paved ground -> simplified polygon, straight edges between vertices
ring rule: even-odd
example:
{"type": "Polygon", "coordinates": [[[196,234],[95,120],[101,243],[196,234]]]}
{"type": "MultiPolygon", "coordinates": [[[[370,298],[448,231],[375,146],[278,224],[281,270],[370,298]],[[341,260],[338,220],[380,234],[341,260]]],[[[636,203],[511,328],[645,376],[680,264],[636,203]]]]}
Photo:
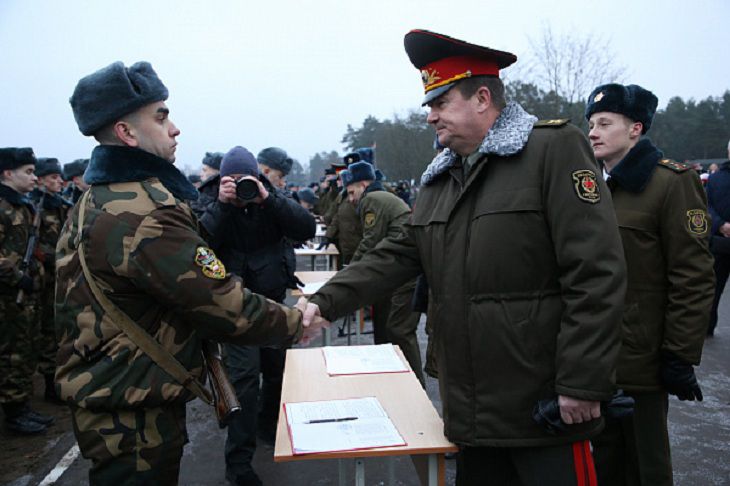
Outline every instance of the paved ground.
{"type": "MultiPolygon", "coordinates": [[[[673,398],[670,402],[670,428],[676,484],[680,486],[730,485],[730,295],[726,295],[721,307],[721,323],[715,338],[706,341],[702,366],[697,371],[706,399],[701,403],[680,402],[673,398]]],[[[49,472],[74,444],[66,409],[49,405],[36,398],[33,403],[39,410],[57,415],[57,422],[46,435],[33,438],[11,436],[5,429],[0,429],[0,484],[16,486],[38,485],[49,472]]],[[[188,422],[191,442],[186,448],[182,466],[180,484],[185,485],[225,485],[223,451],[225,432],[218,429],[210,409],[197,400],[189,406],[188,422]]],[[[262,446],[258,449],[254,461],[254,466],[267,486],[292,485],[337,485],[337,461],[308,461],[278,464],[273,463],[273,447],[262,446]]],[[[78,457],[55,484],[60,485],[87,485],[88,461],[78,457]]],[[[397,485],[416,485],[415,472],[408,458],[396,458],[394,467],[397,485]]],[[[366,484],[371,485],[383,485],[387,476],[386,460],[366,461],[366,484]]],[[[440,410],[436,381],[428,378],[427,391],[435,407],[440,410]]],[[[447,461],[447,484],[453,484],[454,474],[453,461],[447,461]]],[[[425,351],[425,335],[421,326],[419,338],[425,351]]],[[[341,338],[335,342],[344,345],[345,339],[341,338]]]]}

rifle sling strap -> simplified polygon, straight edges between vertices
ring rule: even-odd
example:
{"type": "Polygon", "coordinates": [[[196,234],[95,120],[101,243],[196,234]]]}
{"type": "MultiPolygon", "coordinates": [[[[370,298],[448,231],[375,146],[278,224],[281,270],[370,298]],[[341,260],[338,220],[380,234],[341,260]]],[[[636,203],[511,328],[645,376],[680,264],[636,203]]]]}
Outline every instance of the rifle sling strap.
{"type": "Polygon", "coordinates": [[[209,405],[213,404],[213,398],[209,390],[168,351],[164,348],[149,334],[113,303],[107,297],[99,287],[94,277],[89,270],[87,265],[84,248],[84,239],[82,233],[84,225],[85,210],[90,198],[91,190],[87,190],[80,202],[78,230],[79,235],[78,250],[79,260],[86,280],[95,298],[117,327],[161,368],[193,394],[209,405]]]}

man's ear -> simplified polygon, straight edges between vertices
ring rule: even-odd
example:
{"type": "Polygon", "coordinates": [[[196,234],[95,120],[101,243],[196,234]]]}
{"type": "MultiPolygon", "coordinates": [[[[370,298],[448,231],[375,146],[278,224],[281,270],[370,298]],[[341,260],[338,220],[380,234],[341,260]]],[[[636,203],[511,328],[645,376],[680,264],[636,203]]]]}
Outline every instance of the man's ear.
{"type": "Polygon", "coordinates": [[[476,97],[478,104],[478,111],[481,112],[485,111],[492,106],[491,93],[489,89],[485,86],[479,87],[474,96],[476,97]]]}
{"type": "Polygon", "coordinates": [[[127,121],[120,120],[115,123],[112,128],[114,135],[125,145],[132,147],[139,147],[139,142],[136,136],[136,131],[132,124],[127,121]]]}
{"type": "Polygon", "coordinates": [[[643,123],[636,121],[631,124],[630,129],[629,133],[631,139],[636,138],[641,137],[643,128],[643,123]]]}

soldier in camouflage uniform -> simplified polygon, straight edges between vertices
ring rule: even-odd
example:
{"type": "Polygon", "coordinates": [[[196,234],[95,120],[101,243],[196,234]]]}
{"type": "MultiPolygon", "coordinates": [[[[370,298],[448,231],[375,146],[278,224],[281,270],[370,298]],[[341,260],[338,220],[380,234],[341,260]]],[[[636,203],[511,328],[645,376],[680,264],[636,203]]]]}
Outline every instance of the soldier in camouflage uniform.
{"type": "Polygon", "coordinates": [[[169,111],[164,102],[169,93],[149,64],[142,61],[127,68],[119,61],[80,80],[70,101],[81,133],[94,136],[101,144],[94,149],[85,177],[91,188],[74,208],[58,242],[56,316],[60,339],[56,380],[61,398],[71,406],[75,434],[82,454],[94,462],[90,472],[90,484],[176,484],[183,447],[186,442],[185,404],[194,397],[189,388],[174,379],[134,342],[108,314],[116,308],[130,318],[196,378],[204,376],[201,340],[210,338],[241,344],[271,344],[295,340],[302,336],[301,313],[246,290],[241,279],[230,275],[199,234],[197,221],[185,200],[197,198],[197,191],[174,165],[177,129],[168,117],[169,111]],[[84,248],[88,272],[111,304],[101,305],[92,293],[80,261],[80,248],[84,248]]]}
{"type": "Polygon", "coordinates": [[[45,400],[53,402],[60,402],[55,390],[54,380],[57,346],[54,321],[55,263],[55,251],[57,242],[68,211],[72,204],[60,196],[63,181],[61,166],[56,158],[38,158],[35,174],[38,178],[38,187],[30,194],[36,208],[43,200],[38,246],[38,254],[43,264],[45,276],[42,290],[39,296],[40,332],[37,337],[38,345],[38,371],[43,375],[45,383],[45,400]]]}
{"type": "Polygon", "coordinates": [[[36,352],[34,340],[38,333],[36,292],[42,286],[42,267],[34,257],[27,271],[22,271],[21,266],[32,229],[34,209],[26,194],[32,190],[37,179],[34,173],[36,159],[31,148],[2,148],[0,152],[0,169],[2,173],[0,184],[0,314],[2,321],[0,328],[0,402],[4,411],[6,428],[16,432],[26,434],[43,432],[53,421],[52,417],[40,415],[27,405],[32,392],[32,379],[36,364],[36,352]],[[15,303],[20,289],[24,292],[24,297],[22,306],[15,303]]]}
{"type": "MultiPolygon", "coordinates": [[[[351,261],[358,261],[381,241],[387,237],[401,234],[411,212],[409,208],[402,199],[384,189],[380,181],[376,181],[375,170],[369,162],[361,161],[348,166],[348,175],[344,182],[346,186],[349,202],[357,206],[357,210],[363,230],[363,237],[351,261]]],[[[393,343],[400,347],[419,381],[425,387],[419,347],[416,332],[421,314],[414,312],[411,305],[416,281],[413,279],[397,289],[391,294],[373,304],[373,318],[374,339],[376,344],[393,343]]]]}
{"type": "Polygon", "coordinates": [[[63,191],[62,197],[74,204],[78,201],[85,190],[89,187],[83,179],[83,175],[89,163],[89,159],[78,159],[63,166],[63,176],[65,180],[70,181],[69,183],[63,191]]]}

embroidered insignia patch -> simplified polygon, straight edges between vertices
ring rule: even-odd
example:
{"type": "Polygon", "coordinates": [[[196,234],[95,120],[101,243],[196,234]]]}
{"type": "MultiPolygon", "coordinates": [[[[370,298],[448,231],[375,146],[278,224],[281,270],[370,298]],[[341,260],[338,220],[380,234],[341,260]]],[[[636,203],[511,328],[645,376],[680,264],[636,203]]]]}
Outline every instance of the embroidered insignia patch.
{"type": "Polygon", "coordinates": [[[367,228],[371,228],[375,223],[376,217],[375,213],[371,212],[369,212],[365,214],[364,219],[364,226],[367,228]]]}
{"type": "Polygon", "coordinates": [[[202,273],[209,278],[218,279],[224,279],[226,276],[226,272],[225,267],[212,250],[206,247],[200,247],[196,248],[195,263],[202,268],[202,273]]]}
{"type": "Polygon", "coordinates": [[[572,173],[572,178],[574,182],[574,188],[579,199],[585,202],[593,204],[600,202],[600,193],[595,173],[590,170],[579,170],[572,173]]]}
{"type": "Polygon", "coordinates": [[[707,232],[708,228],[708,223],[705,211],[701,209],[695,209],[687,211],[688,223],[688,229],[691,233],[699,235],[703,235],[707,232]]]}

